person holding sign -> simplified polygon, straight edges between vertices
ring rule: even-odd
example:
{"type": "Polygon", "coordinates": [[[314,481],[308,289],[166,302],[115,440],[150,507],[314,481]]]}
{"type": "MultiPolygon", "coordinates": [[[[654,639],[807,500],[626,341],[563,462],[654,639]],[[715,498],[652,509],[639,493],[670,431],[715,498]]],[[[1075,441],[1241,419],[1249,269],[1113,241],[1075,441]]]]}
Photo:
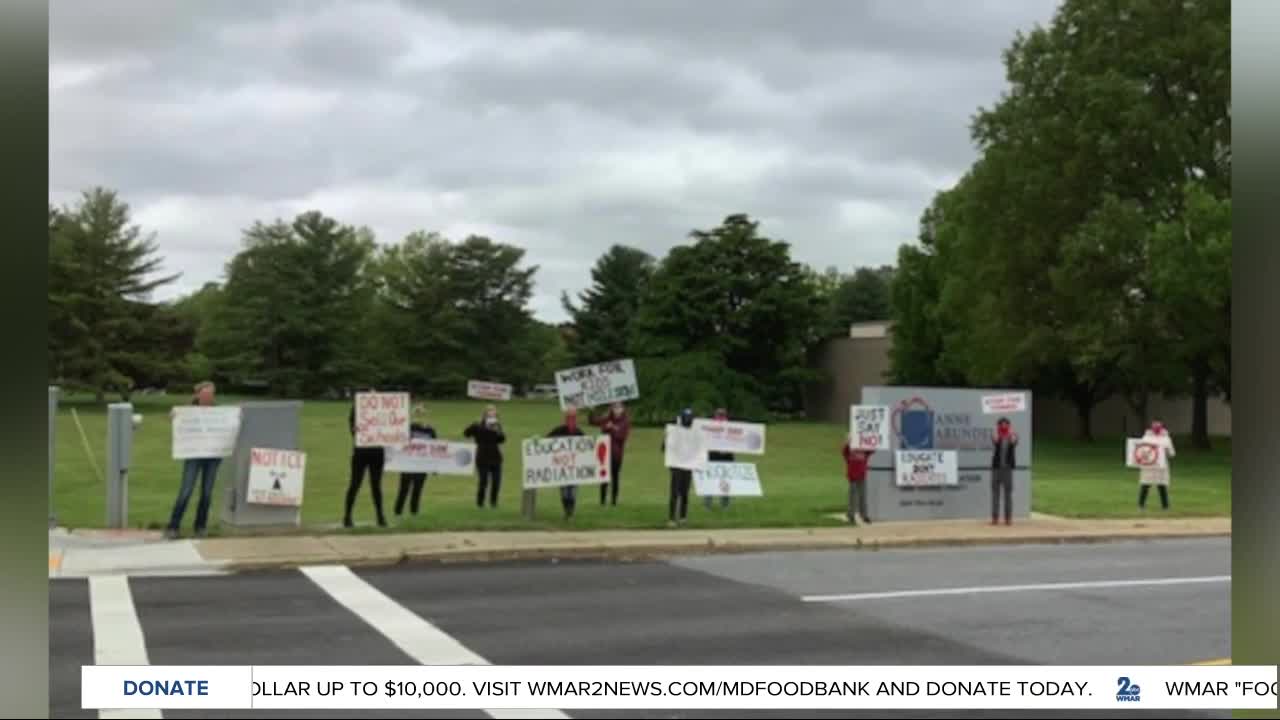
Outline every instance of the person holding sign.
{"type": "MultiPolygon", "coordinates": [[[[733,453],[717,451],[709,451],[707,456],[708,462],[735,462],[735,457],[733,453]]],[[[714,413],[713,420],[720,422],[726,422],[729,418],[727,409],[723,408],[717,408],[714,413]]],[[[720,498],[720,504],[721,508],[727,508],[730,503],[730,496],[723,494],[720,498]]],[[[704,505],[709,511],[713,506],[713,496],[708,495],[704,497],[704,505]]]]}
{"type": "MultiPolygon", "coordinates": [[[[398,520],[402,515],[407,499],[409,500],[410,512],[415,516],[419,514],[421,496],[427,477],[426,473],[401,473],[399,489],[395,505],[395,514],[398,520]]],[[[437,434],[433,427],[421,424],[415,421],[410,426],[411,439],[435,439],[437,434]]],[[[425,405],[419,404],[414,406],[413,413],[416,420],[425,417],[425,405]]]]}
{"type": "Polygon", "coordinates": [[[630,419],[622,402],[613,402],[607,415],[597,418],[593,417],[590,421],[593,426],[601,427],[610,438],[611,481],[608,485],[602,484],[600,488],[600,504],[605,506],[607,491],[611,490],[611,505],[616,506],[618,497],[623,454],[631,427],[630,419]]]}
{"type": "Polygon", "coordinates": [[[1162,509],[1169,510],[1168,488],[1171,476],[1167,461],[1177,455],[1172,439],[1162,422],[1157,420],[1152,422],[1142,439],[1144,442],[1159,446],[1165,457],[1165,467],[1145,467],[1139,470],[1140,489],[1139,498],[1139,507],[1144,510],[1151,486],[1156,485],[1161,499],[1162,509]]]}
{"type": "MultiPolygon", "coordinates": [[[[670,467],[669,515],[668,527],[684,526],[687,518],[688,498],[692,483],[692,471],[684,468],[670,467]]],[[[692,408],[684,408],[677,417],[676,423],[688,429],[693,426],[694,414],[692,408]]],[[[666,453],[666,440],[664,439],[661,448],[661,452],[666,453]]]]}
{"type": "Polygon", "coordinates": [[[992,524],[997,526],[1002,497],[1005,524],[1010,526],[1012,518],[1012,495],[1013,473],[1016,463],[1016,449],[1018,442],[1018,436],[1011,428],[1011,424],[1008,418],[1002,417],[998,420],[996,430],[992,437],[993,452],[992,459],[992,524]]]}
{"type": "MultiPolygon", "coordinates": [[[[578,425],[577,418],[577,410],[575,406],[569,404],[564,411],[564,422],[550,431],[546,437],[582,436],[585,434],[578,425]]],[[[565,521],[572,519],[576,505],[577,485],[561,485],[560,494],[565,521]]]]}
{"type": "MultiPolygon", "coordinates": [[[[197,506],[194,528],[197,537],[202,537],[206,534],[207,522],[217,473],[222,459],[218,457],[184,459],[180,489],[172,510],[166,533],[168,539],[175,539],[179,536],[181,523],[198,477],[200,481],[200,495],[197,506]]],[[[197,406],[210,407],[215,405],[216,386],[208,380],[194,386],[194,395],[191,404],[197,406]]],[[[172,417],[177,412],[171,412],[172,417]]]]}
{"type": "MultiPolygon", "coordinates": [[[[383,509],[382,478],[385,462],[385,449],[379,446],[362,447],[355,445],[356,431],[356,409],[354,401],[349,416],[349,427],[353,440],[349,486],[345,498],[343,526],[347,528],[353,527],[352,513],[355,501],[362,483],[365,472],[369,474],[371,495],[375,508],[378,527],[387,527],[383,509]]],[[[377,391],[369,387],[364,392],[373,393],[377,391]]]]}
{"type": "Polygon", "coordinates": [[[842,447],[842,453],[846,466],[846,478],[848,482],[848,495],[847,518],[851,525],[857,525],[856,517],[860,514],[865,522],[869,524],[865,484],[869,460],[872,452],[854,448],[854,437],[851,433],[842,447]]]}
{"type": "Polygon", "coordinates": [[[503,457],[500,446],[506,441],[495,404],[486,406],[483,416],[479,422],[473,423],[464,430],[463,436],[473,440],[476,445],[476,467],[478,476],[477,507],[483,508],[487,489],[491,508],[496,508],[501,481],[503,457]]]}

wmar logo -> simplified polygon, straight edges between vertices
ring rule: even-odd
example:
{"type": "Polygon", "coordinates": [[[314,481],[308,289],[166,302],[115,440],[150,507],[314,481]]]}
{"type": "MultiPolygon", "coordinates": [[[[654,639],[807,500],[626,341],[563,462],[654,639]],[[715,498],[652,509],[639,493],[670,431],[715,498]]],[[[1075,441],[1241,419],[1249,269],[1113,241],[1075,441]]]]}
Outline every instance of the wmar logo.
{"type": "Polygon", "coordinates": [[[919,450],[934,449],[934,412],[922,398],[914,397],[898,404],[893,413],[892,420],[895,433],[898,439],[900,449],[911,450],[919,450]]]}
{"type": "Polygon", "coordinates": [[[1140,693],[1140,686],[1132,683],[1128,677],[1119,677],[1117,681],[1118,685],[1116,696],[1117,702],[1140,702],[1141,698],[1140,693]]]}

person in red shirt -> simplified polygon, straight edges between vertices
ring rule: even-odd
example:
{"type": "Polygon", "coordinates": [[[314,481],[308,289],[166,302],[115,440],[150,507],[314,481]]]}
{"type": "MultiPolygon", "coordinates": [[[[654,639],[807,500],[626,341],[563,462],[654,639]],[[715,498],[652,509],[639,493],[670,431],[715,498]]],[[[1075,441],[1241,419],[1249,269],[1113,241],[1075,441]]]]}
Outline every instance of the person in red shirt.
{"type": "Polygon", "coordinates": [[[842,454],[846,464],[846,476],[848,483],[848,498],[847,517],[851,525],[857,525],[856,517],[860,514],[865,522],[869,524],[865,484],[869,462],[872,452],[856,449],[851,446],[852,437],[848,437],[842,447],[842,454]]]}

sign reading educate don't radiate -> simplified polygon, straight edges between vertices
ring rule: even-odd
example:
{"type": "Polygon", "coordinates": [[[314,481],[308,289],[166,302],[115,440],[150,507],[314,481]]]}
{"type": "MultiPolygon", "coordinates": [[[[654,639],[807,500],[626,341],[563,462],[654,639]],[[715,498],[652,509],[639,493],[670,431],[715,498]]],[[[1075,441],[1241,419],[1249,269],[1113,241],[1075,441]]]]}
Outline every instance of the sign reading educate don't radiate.
{"type": "Polygon", "coordinates": [[[610,442],[608,436],[565,436],[561,437],[525,439],[522,445],[523,459],[523,489],[531,489],[608,483],[611,477],[610,454],[610,442]]]}
{"type": "Polygon", "coordinates": [[[957,454],[955,450],[898,450],[896,454],[896,464],[895,473],[897,486],[904,487],[954,486],[959,484],[957,454]]]}
{"type": "Polygon", "coordinates": [[[586,408],[609,404],[616,401],[634,400],[640,396],[633,361],[629,358],[556,371],[556,380],[561,409],[571,406],[586,408]]]}
{"type": "Polygon", "coordinates": [[[403,445],[410,441],[410,395],[406,393],[373,393],[356,393],[355,398],[355,446],[360,447],[383,447],[403,445]]]}
{"type": "Polygon", "coordinates": [[[174,408],[172,426],[172,455],[175,460],[210,458],[226,458],[234,453],[241,422],[241,411],[239,407],[180,406],[174,408]]]}

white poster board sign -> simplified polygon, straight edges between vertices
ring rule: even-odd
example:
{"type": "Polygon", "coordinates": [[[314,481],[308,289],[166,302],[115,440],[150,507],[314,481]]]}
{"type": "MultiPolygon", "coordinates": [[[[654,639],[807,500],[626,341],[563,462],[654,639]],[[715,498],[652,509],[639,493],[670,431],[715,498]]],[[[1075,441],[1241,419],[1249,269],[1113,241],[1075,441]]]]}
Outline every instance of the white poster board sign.
{"type": "Polygon", "coordinates": [[[703,469],[694,471],[693,478],[697,496],[763,496],[756,464],[749,463],[707,462],[703,469]]]}
{"type": "Polygon", "coordinates": [[[707,462],[706,434],[693,427],[686,427],[676,424],[668,424],[665,429],[664,460],[665,467],[690,470],[701,470],[707,462]]]}
{"type": "Polygon", "coordinates": [[[241,412],[239,407],[181,406],[173,408],[172,423],[172,455],[175,460],[230,457],[234,452],[240,429],[241,412]]]}
{"type": "Polygon", "coordinates": [[[850,411],[850,443],[853,450],[876,451],[890,448],[891,418],[890,410],[887,406],[873,405],[852,405],[850,411]]]}
{"type": "Polygon", "coordinates": [[[510,401],[513,390],[512,385],[473,380],[469,380],[467,387],[467,396],[476,399],[499,401],[510,401]]]}
{"type": "Polygon", "coordinates": [[[607,483],[611,480],[610,443],[607,436],[566,436],[562,437],[525,439],[523,443],[523,489],[530,489],[607,483]]]}
{"type": "Polygon", "coordinates": [[[693,428],[704,435],[706,447],[708,451],[761,455],[765,453],[766,426],[761,424],[731,421],[722,421],[701,418],[693,420],[693,428]]]}
{"type": "Polygon", "coordinates": [[[250,453],[250,466],[246,501],[251,504],[300,507],[302,503],[306,460],[306,454],[300,451],[273,449],[253,448],[250,453]]]}
{"type": "Polygon", "coordinates": [[[1154,440],[1150,438],[1126,438],[1126,467],[1137,469],[1163,469],[1167,467],[1167,460],[1166,453],[1167,443],[1162,440],[1154,440]]]}
{"type": "Polygon", "coordinates": [[[386,448],[386,459],[385,470],[389,472],[453,475],[474,475],[476,449],[475,444],[434,439],[416,438],[405,444],[386,448]]]}
{"type": "Polygon", "coordinates": [[[356,415],[355,420],[356,427],[355,442],[356,447],[386,447],[407,444],[410,440],[410,397],[408,393],[356,393],[355,398],[356,415]]]}
{"type": "Polygon", "coordinates": [[[957,456],[957,452],[953,450],[898,450],[896,456],[895,477],[897,486],[953,486],[959,484],[957,456]]]}
{"type": "Polygon", "coordinates": [[[1022,393],[1006,393],[985,396],[981,398],[984,414],[1007,414],[1025,412],[1026,408],[1026,395],[1022,393]]]}
{"type": "Polygon", "coordinates": [[[581,408],[587,408],[639,398],[639,393],[634,364],[631,359],[623,359],[556,371],[556,381],[561,410],[570,405],[581,408]]]}

